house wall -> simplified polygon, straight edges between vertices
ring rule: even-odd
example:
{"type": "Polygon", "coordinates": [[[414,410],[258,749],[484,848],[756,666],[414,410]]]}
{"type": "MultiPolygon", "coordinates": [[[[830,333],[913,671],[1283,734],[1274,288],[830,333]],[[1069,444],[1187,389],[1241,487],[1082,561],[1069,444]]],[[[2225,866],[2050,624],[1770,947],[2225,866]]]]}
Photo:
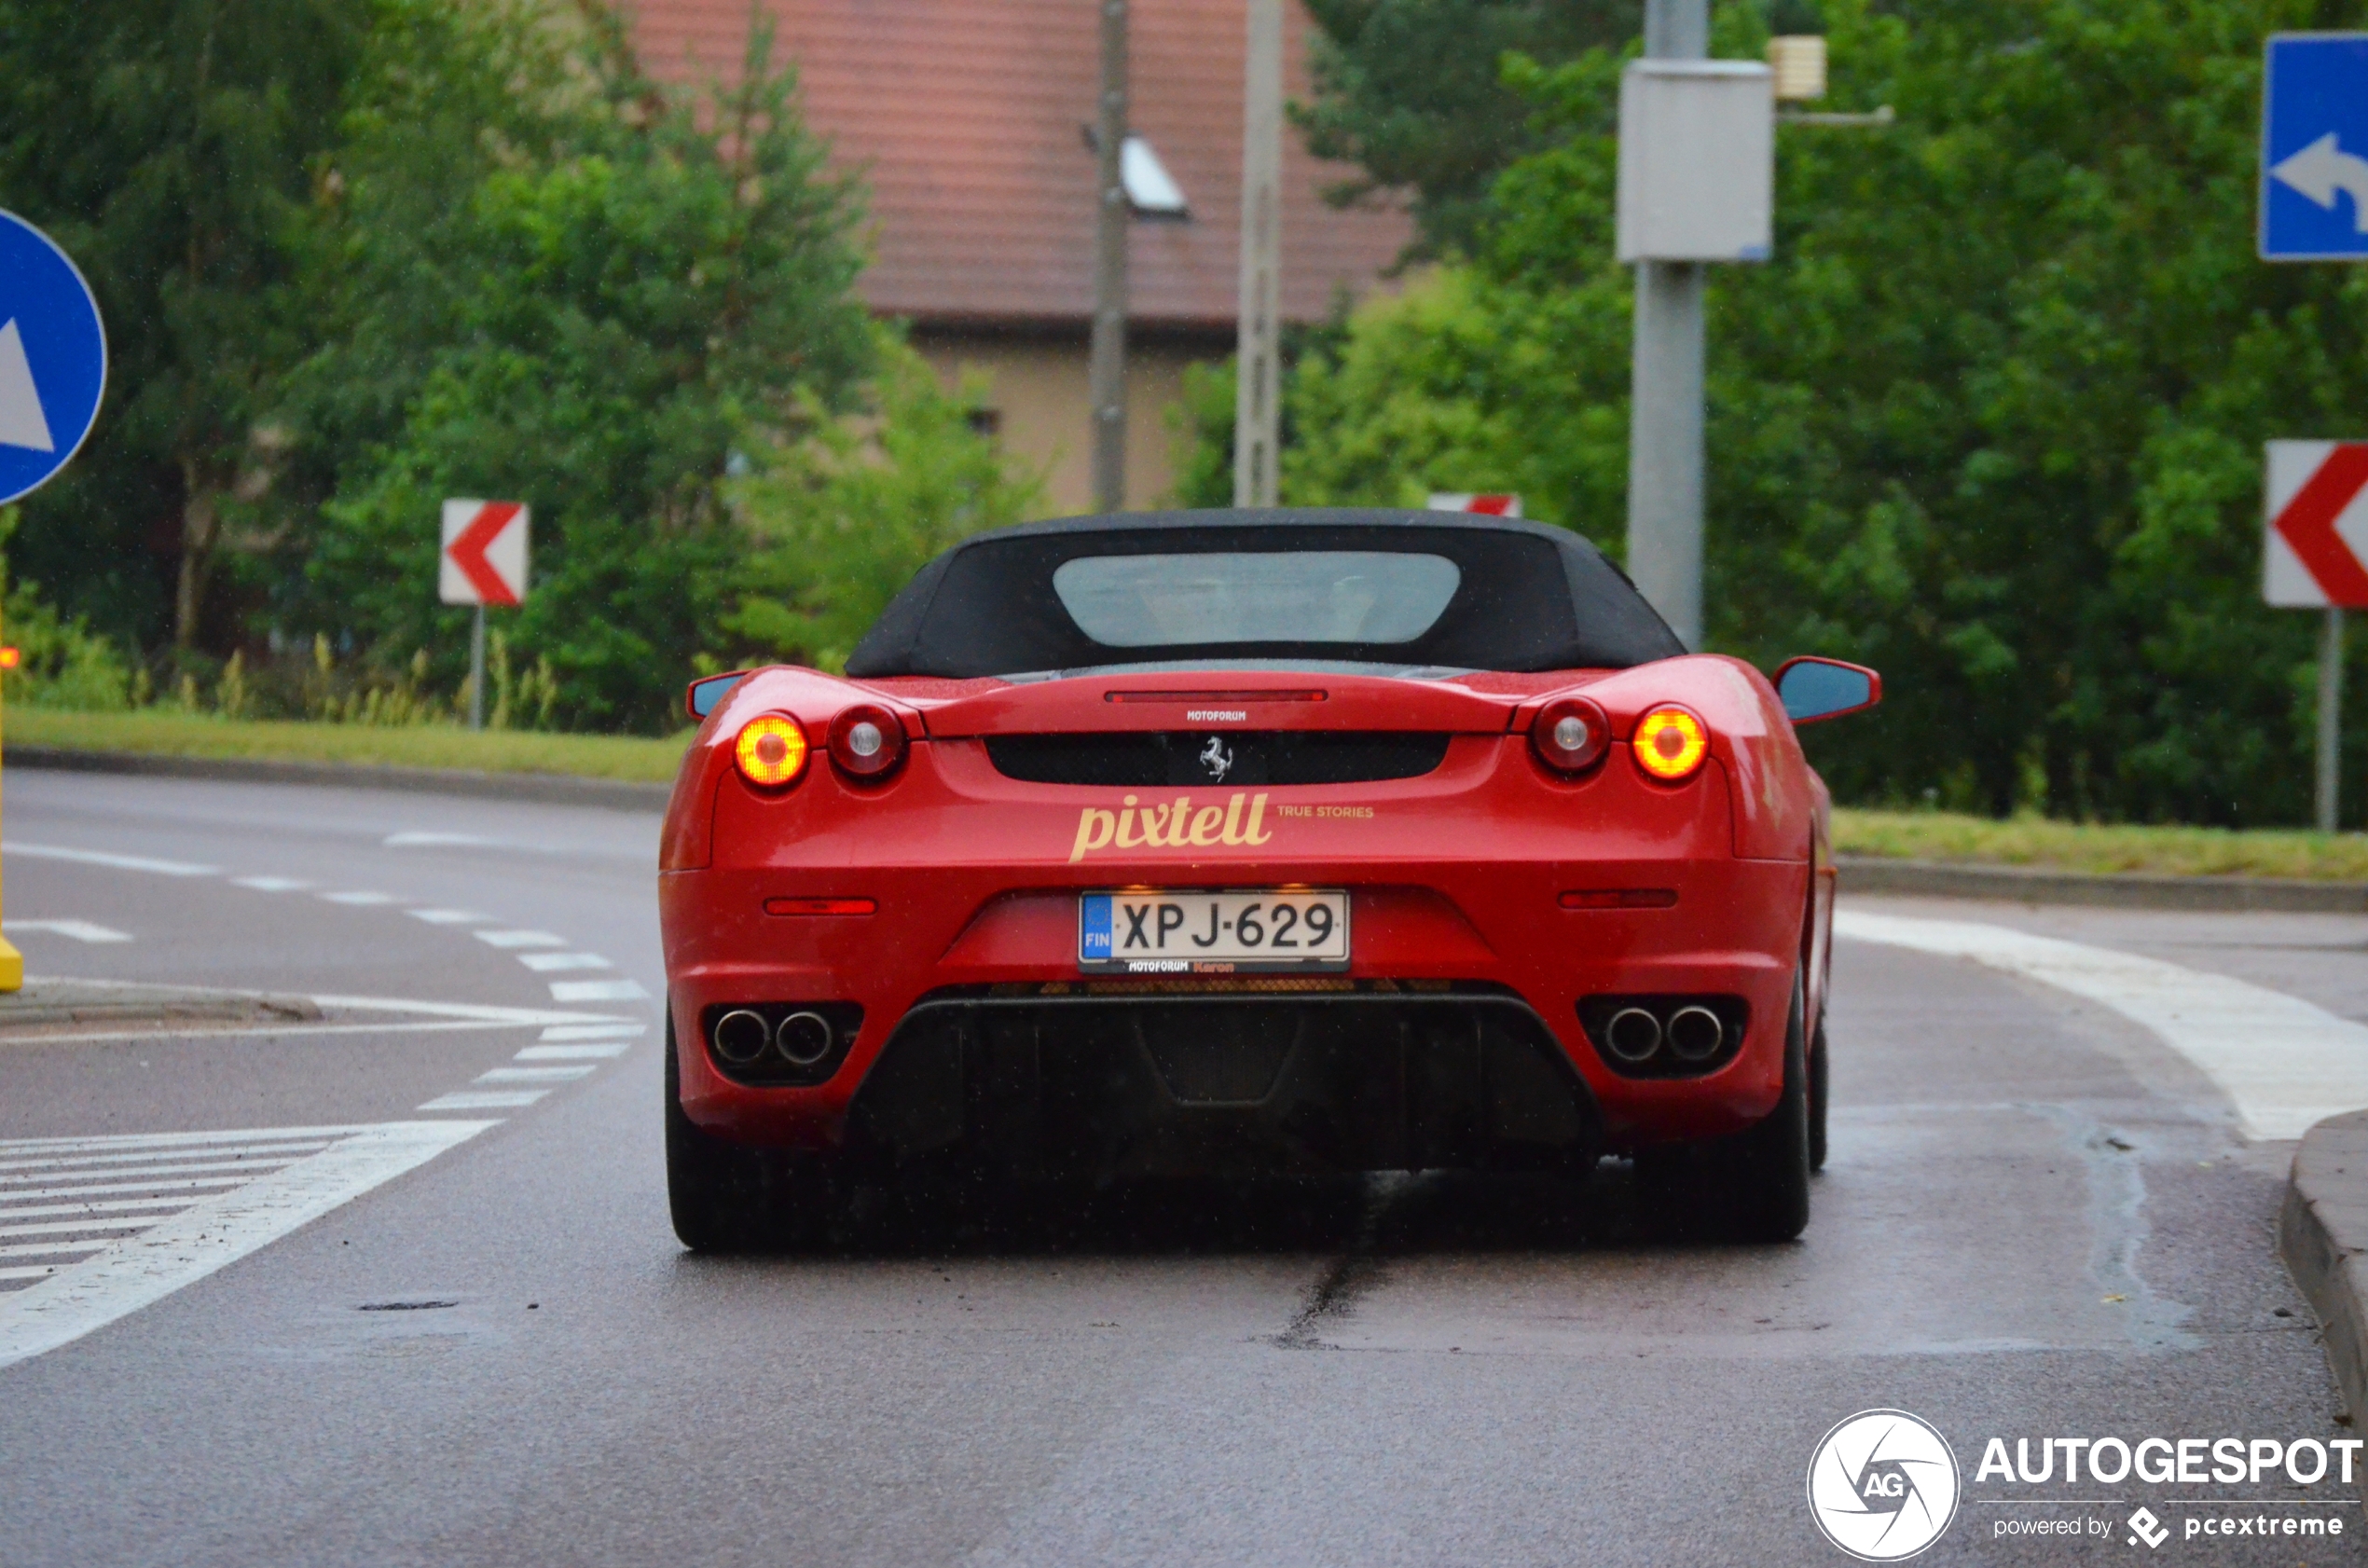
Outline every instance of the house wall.
{"type": "MultiPolygon", "coordinates": [[[[1088,340],[1082,333],[1032,333],[916,325],[912,343],[952,389],[966,376],[977,376],[986,384],[982,406],[998,416],[998,436],[1008,453],[1045,475],[1045,516],[1081,514],[1093,510],[1088,392],[1088,340]]],[[[1180,434],[1172,427],[1170,411],[1180,403],[1186,366],[1222,360],[1233,348],[1229,338],[1161,335],[1132,337],[1127,355],[1126,504],[1129,510],[1151,509],[1171,501],[1180,434]]]]}

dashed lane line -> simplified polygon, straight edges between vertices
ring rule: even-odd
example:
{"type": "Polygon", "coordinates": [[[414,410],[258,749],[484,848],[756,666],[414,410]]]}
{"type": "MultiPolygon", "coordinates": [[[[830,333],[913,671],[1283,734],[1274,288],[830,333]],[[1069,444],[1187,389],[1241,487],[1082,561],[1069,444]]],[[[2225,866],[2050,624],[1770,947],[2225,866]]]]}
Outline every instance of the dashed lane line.
{"type": "Polygon", "coordinates": [[[65,937],[87,943],[110,943],[126,942],[133,940],[130,934],[90,922],[77,919],[7,919],[5,924],[6,930],[11,933],[45,932],[65,937]]]}
{"type": "Polygon", "coordinates": [[[393,896],[383,892],[365,890],[324,892],[318,895],[324,901],[351,907],[370,907],[391,905],[397,901],[393,896]]]}
{"type": "Polygon", "coordinates": [[[532,1106],[549,1093],[549,1090],[487,1090],[452,1092],[436,1097],[417,1107],[421,1111],[459,1111],[517,1108],[532,1106]]]}
{"type": "Polygon", "coordinates": [[[473,1081],[485,1084],[504,1083],[562,1082],[577,1080],[590,1076],[598,1070],[596,1065],[495,1067],[480,1074],[473,1081]]]}
{"type": "Polygon", "coordinates": [[[305,1129],[266,1129],[193,1134],[0,1141],[0,1158],[28,1158],[53,1151],[62,1158],[101,1148],[118,1149],[134,1143],[155,1149],[285,1143],[294,1135],[319,1136],[324,1147],[228,1191],[204,1196],[174,1212],[141,1219],[62,1221],[56,1254],[64,1259],[34,1282],[0,1295],[0,1369],[55,1349],[188,1286],[499,1123],[489,1121],[438,1121],[305,1129]],[[135,1233],[113,1239],[77,1262],[70,1255],[89,1248],[94,1231],[136,1228],[135,1233]]]}
{"type": "Polygon", "coordinates": [[[523,929],[497,929],[493,930],[477,930],[470,933],[480,942],[501,949],[543,948],[563,947],[568,945],[564,938],[545,931],[523,929]]]}
{"type": "Polygon", "coordinates": [[[2206,1074],[2234,1103],[2244,1136],[2256,1140],[2298,1138],[2311,1124],[2332,1114],[2368,1106],[2368,1027],[2335,1015],[2303,999],[2246,982],[2125,952],[2051,938],[1985,923],[1924,919],[1841,909],[1834,916],[1835,935],[1971,960],[2094,1000],[2141,1025],[2206,1074]]]}
{"type": "Polygon", "coordinates": [[[596,981],[551,982],[549,987],[555,1001],[571,1003],[651,999],[649,992],[631,979],[596,981]]]}
{"type": "Polygon", "coordinates": [[[471,925],[487,923],[493,917],[477,912],[447,908],[410,908],[403,912],[411,917],[434,925],[471,925]]]}
{"type": "Polygon", "coordinates": [[[543,1042],[626,1039],[636,1038],[647,1033],[649,1025],[639,1022],[623,1021],[612,1023],[553,1025],[543,1029],[540,1038],[543,1042]]]}
{"type": "Polygon", "coordinates": [[[30,859],[47,859],[174,876],[198,877],[220,874],[219,867],[61,846],[34,845],[12,841],[0,842],[0,855],[30,859]]]}
{"type": "Polygon", "coordinates": [[[548,953],[531,952],[514,955],[517,961],[529,970],[538,972],[610,970],[615,967],[604,957],[587,953],[548,953]]]}
{"type": "Polygon", "coordinates": [[[271,874],[232,878],[233,885],[263,892],[281,892],[305,890],[315,887],[312,882],[271,874]]]}
{"type": "Polygon", "coordinates": [[[521,1061],[548,1061],[612,1059],[621,1056],[632,1049],[629,1041],[613,1041],[529,1046],[516,1052],[515,1059],[521,1061]]]}
{"type": "Polygon", "coordinates": [[[387,835],[381,842],[383,847],[488,846],[495,845],[498,841],[478,835],[460,832],[427,831],[405,831],[387,835]]]}

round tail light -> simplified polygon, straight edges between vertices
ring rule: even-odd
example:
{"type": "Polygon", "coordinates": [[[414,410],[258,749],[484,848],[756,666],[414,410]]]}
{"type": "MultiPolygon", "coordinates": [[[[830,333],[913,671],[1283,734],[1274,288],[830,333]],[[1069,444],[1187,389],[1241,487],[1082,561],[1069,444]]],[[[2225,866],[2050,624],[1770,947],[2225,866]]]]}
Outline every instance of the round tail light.
{"type": "Polygon", "coordinates": [[[738,771],[750,784],[764,790],[782,790],[796,782],[805,769],[809,750],[807,738],[796,721],[784,714],[764,714],[748,721],[734,741],[734,759],[738,771]]]}
{"type": "Polygon", "coordinates": [[[893,713],[878,706],[862,705],[841,711],[831,726],[827,746],[833,763],[842,773],[858,779],[875,779],[893,772],[905,757],[906,740],[902,724],[893,713]]]}
{"type": "Polygon", "coordinates": [[[1690,710],[1674,705],[1662,705],[1646,711],[1638,722],[1631,742],[1637,764],[1651,777],[1665,782],[1678,782],[1697,772],[1707,755],[1709,739],[1703,722],[1690,710]]]}
{"type": "Polygon", "coordinates": [[[1531,747],[1542,763],[1558,772],[1574,776],[1594,766],[1606,752],[1610,737],[1609,721],[1601,707],[1590,698],[1563,698],[1547,705],[1536,717],[1530,731],[1531,747]]]}

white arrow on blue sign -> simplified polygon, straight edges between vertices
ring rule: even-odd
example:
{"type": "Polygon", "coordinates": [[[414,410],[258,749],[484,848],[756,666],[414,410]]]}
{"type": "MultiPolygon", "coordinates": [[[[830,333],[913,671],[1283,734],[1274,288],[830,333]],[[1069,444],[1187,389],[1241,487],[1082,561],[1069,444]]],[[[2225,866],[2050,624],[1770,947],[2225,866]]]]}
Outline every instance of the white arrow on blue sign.
{"type": "Polygon", "coordinates": [[[103,392],[107,364],[104,331],[90,288],[64,252],[36,227],[0,209],[0,505],[14,501],[46,482],[69,461],[90,432],[103,392]]]}
{"type": "Polygon", "coordinates": [[[2292,34],[2272,35],[2266,46],[2259,252],[2271,261],[2368,260],[2368,34],[2292,34]]]}

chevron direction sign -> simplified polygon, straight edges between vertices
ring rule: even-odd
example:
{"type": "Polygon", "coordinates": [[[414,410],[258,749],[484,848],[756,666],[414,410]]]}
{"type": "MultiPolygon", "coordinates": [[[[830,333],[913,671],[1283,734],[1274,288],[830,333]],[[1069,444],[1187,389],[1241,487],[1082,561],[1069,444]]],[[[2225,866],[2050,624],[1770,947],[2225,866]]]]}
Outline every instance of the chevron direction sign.
{"type": "Polygon", "coordinates": [[[2258,252],[2266,261],[2368,260],[2368,33],[2275,34],[2265,45],[2265,101],[2258,252]]]}
{"type": "Polygon", "coordinates": [[[2368,442],[2277,441],[2267,443],[2266,526],[2264,586],[2265,602],[2273,607],[2368,609],[2368,442]]]}
{"type": "Polygon", "coordinates": [[[524,502],[456,499],[443,502],[440,598],[444,603],[504,607],[519,605],[527,590],[530,513],[524,502]]]}

